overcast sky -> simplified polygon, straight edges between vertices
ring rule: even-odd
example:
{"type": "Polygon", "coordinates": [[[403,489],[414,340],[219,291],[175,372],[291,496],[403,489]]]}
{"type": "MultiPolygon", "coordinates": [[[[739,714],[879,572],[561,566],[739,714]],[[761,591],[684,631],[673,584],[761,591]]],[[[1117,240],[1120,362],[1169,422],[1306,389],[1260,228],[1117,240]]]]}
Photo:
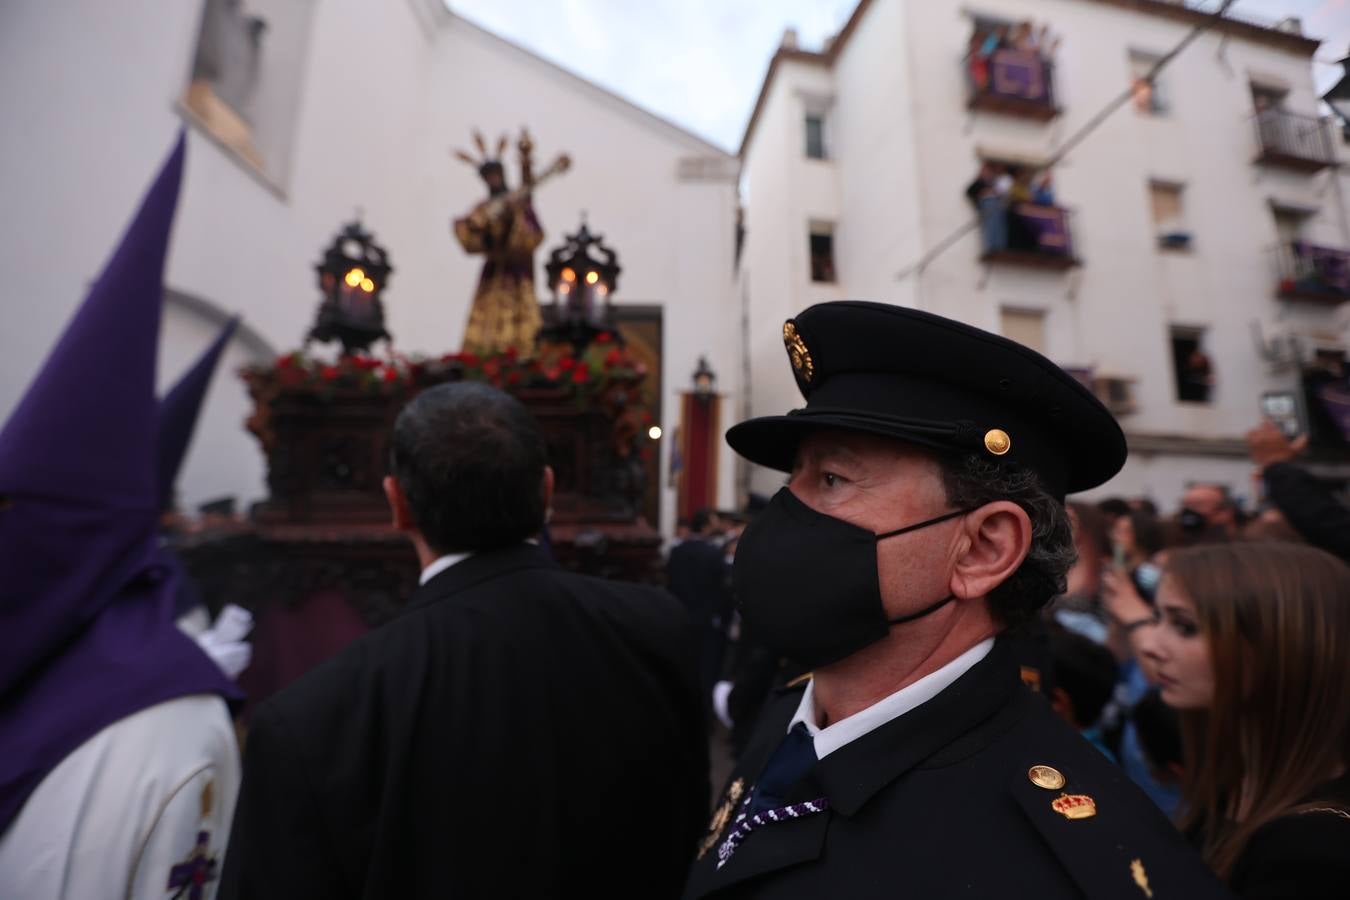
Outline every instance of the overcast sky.
{"type": "MultiPolygon", "coordinates": [[[[837,32],[856,6],[855,0],[615,0],[446,0],[455,12],[734,152],[737,148],[765,70],[786,26],[796,27],[802,47],[819,50],[825,38],[837,32]]],[[[1274,20],[1291,14],[1302,18],[1305,33],[1325,40],[1316,58],[1332,64],[1350,48],[1350,0],[1237,0],[1233,9],[1274,20]]],[[[1339,77],[1339,66],[1318,63],[1313,71],[1323,90],[1339,77]]]]}

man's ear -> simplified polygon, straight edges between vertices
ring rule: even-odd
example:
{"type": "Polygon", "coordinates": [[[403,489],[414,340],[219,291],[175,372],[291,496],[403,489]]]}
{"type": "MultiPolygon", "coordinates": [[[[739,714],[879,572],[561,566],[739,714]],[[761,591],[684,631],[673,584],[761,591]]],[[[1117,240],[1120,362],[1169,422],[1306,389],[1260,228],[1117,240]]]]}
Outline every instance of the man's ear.
{"type": "Polygon", "coordinates": [[[962,523],[967,546],[957,560],[952,575],[951,590],[960,600],[986,596],[1015,572],[1028,554],[1032,539],[1032,528],[1028,514],[1018,505],[1010,501],[996,501],[980,507],[967,515],[962,523]]]}
{"type": "Polygon", "coordinates": [[[543,472],[543,476],[541,484],[541,491],[543,496],[545,512],[545,524],[551,518],[552,508],[552,504],[555,493],[555,476],[551,466],[545,465],[543,472]]]}
{"type": "Polygon", "coordinates": [[[382,485],[386,498],[391,510],[392,522],[395,529],[402,532],[410,532],[416,530],[407,498],[397,480],[393,475],[386,475],[382,481],[382,485]]]}

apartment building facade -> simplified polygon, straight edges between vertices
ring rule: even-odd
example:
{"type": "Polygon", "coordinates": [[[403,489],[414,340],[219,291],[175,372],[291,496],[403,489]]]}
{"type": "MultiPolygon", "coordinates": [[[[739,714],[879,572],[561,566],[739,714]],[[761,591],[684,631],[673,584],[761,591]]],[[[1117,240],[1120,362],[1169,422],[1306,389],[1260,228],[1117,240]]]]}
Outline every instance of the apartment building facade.
{"type": "MultiPolygon", "coordinates": [[[[862,0],[841,33],[823,50],[801,50],[789,32],[769,68],[740,150],[747,210],[740,268],[746,320],[747,414],[776,413],[800,403],[783,358],[778,324],[811,303],[844,298],[883,300],[950,316],[1008,336],[1041,351],[1089,384],[1118,416],[1132,449],[1125,471],[1096,493],[1148,496],[1169,509],[1189,481],[1215,481],[1250,499],[1254,489],[1242,437],[1265,410],[1321,423],[1324,450],[1316,457],[1329,476],[1348,472],[1309,374],[1344,364],[1350,293],[1350,183],[1336,166],[1349,158],[1340,132],[1320,117],[1309,64],[1318,44],[1294,22],[1209,21],[1211,5],[1142,0],[981,0],[967,4],[862,0]],[[1211,27],[1147,81],[1154,66],[1202,24],[1211,27]],[[1084,129],[1091,132],[1057,158],[1084,129]]],[[[772,491],[782,476],[752,470],[746,479],[751,490],[772,491]]]]}

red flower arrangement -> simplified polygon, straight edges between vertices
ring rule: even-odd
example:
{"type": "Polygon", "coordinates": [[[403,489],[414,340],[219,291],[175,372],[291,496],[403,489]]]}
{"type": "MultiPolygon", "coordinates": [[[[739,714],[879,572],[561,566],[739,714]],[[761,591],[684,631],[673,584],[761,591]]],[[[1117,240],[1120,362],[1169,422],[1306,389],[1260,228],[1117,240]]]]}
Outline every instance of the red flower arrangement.
{"type": "MultiPolygon", "coordinates": [[[[540,391],[570,394],[581,411],[594,410],[613,422],[612,446],[619,458],[627,458],[644,450],[646,430],[652,421],[650,392],[645,385],[646,366],[631,356],[626,347],[603,334],[578,354],[570,345],[542,345],[532,356],[524,357],[512,347],[498,353],[480,355],[469,351],[428,358],[411,358],[395,353],[384,359],[365,355],[342,356],[332,361],[314,359],[300,350],[277,357],[273,364],[246,368],[241,373],[259,409],[265,411],[281,396],[308,397],[323,402],[366,396],[385,397],[395,408],[425,388],[456,380],[485,381],[519,396],[540,391]]],[[[266,414],[260,411],[257,427],[266,431],[266,414]]]]}
{"type": "Polygon", "coordinates": [[[342,356],[332,362],[308,357],[302,350],[278,356],[272,365],[245,369],[241,374],[256,391],[311,391],[322,397],[351,392],[411,394],[436,384],[461,379],[487,382],[511,391],[530,389],[568,389],[583,406],[598,403],[618,415],[649,423],[651,419],[641,387],[646,373],[645,365],[635,360],[611,332],[603,332],[578,355],[570,345],[540,347],[533,356],[525,357],[513,346],[497,353],[481,355],[468,350],[430,358],[410,358],[398,353],[383,358],[362,354],[342,356]]]}

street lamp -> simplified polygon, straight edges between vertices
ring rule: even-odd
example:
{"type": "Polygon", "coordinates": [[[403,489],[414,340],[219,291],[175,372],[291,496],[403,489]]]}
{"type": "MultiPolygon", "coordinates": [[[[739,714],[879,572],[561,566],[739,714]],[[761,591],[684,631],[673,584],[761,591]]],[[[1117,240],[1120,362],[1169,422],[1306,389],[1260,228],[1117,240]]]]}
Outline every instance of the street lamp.
{"type": "Polygon", "coordinates": [[[696,398],[703,402],[707,402],[715,393],[716,381],[716,375],[711,369],[705,356],[700,355],[697,367],[693,375],[693,392],[696,398]]]}
{"type": "Polygon", "coordinates": [[[348,224],[338,233],[315,268],[323,297],[315,325],[306,339],[324,342],[335,340],[341,342],[345,355],[366,350],[379,339],[392,340],[385,327],[381,295],[392,269],[386,250],[374,242],[373,236],[357,221],[348,224]]]}

